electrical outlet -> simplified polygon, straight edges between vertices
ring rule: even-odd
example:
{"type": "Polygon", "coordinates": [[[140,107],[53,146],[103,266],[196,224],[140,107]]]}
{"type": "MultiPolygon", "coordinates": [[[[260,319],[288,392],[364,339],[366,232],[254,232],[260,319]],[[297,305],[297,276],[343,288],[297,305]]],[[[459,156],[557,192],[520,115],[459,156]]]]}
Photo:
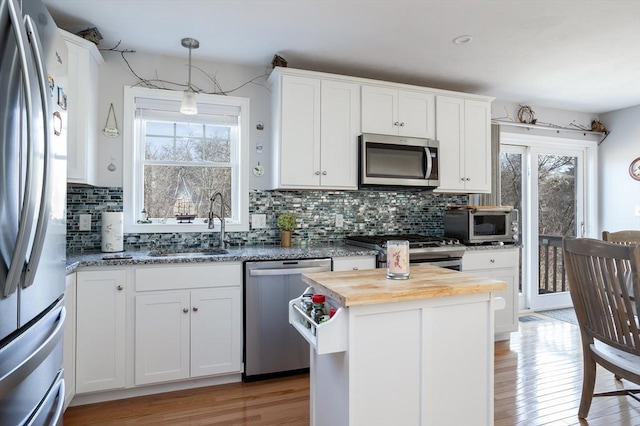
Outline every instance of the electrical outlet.
{"type": "Polygon", "coordinates": [[[634,209],[634,215],[636,216],[640,216],[640,205],[636,205],[634,209]]]}
{"type": "Polygon", "coordinates": [[[266,215],[264,214],[253,214],[251,217],[251,223],[252,229],[255,229],[266,228],[266,215]]]}
{"type": "Polygon", "coordinates": [[[79,217],[79,230],[82,231],[90,231],[91,229],[91,214],[80,214],[79,217]]]}
{"type": "Polygon", "coordinates": [[[335,227],[338,228],[343,228],[344,226],[344,221],[343,214],[339,214],[339,213],[335,215],[335,227]]]}

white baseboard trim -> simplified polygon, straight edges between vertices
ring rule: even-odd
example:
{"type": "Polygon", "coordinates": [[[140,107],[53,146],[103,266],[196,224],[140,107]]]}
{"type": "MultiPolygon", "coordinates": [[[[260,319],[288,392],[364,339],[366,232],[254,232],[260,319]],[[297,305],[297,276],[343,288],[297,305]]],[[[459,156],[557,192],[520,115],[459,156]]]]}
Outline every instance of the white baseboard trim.
{"type": "Polygon", "coordinates": [[[76,394],[71,401],[70,406],[76,406],[142,396],[181,390],[239,382],[243,379],[241,374],[234,374],[224,376],[199,379],[193,379],[184,381],[142,386],[137,387],[85,394],[76,394]]]}

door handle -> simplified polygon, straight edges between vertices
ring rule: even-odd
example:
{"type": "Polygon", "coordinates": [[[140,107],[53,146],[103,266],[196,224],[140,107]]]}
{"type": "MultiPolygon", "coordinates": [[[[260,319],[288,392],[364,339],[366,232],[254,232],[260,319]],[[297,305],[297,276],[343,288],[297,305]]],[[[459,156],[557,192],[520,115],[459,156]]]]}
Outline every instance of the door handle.
{"type": "Polygon", "coordinates": [[[433,166],[433,162],[431,157],[431,153],[430,148],[426,147],[424,148],[425,154],[425,179],[429,179],[431,175],[433,166]]]}
{"type": "Polygon", "coordinates": [[[32,18],[28,16],[25,23],[28,33],[32,34],[31,40],[32,42],[37,74],[37,80],[39,88],[39,95],[45,124],[43,134],[43,164],[40,203],[31,252],[28,259],[23,287],[28,287],[34,282],[34,278],[41,255],[44,244],[44,239],[46,234],[50,212],[51,186],[50,180],[51,153],[51,135],[48,127],[46,123],[50,116],[50,112],[49,103],[47,95],[47,75],[43,60],[43,52],[37,28],[32,18]]]}
{"type": "Polygon", "coordinates": [[[28,70],[34,67],[28,57],[26,45],[28,38],[25,27],[21,19],[21,14],[15,0],[8,0],[9,19],[12,24],[17,46],[17,50],[20,61],[24,91],[26,126],[26,159],[24,191],[19,214],[19,225],[15,244],[2,291],[5,297],[15,292],[23,269],[29,247],[28,237],[32,234],[35,211],[35,207],[30,201],[33,185],[33,165],[34,161],[33,142],[33,133],[32,129],[34,125],[33,108],[33,102],[31,90],[31,77],[28,70]]]}
{"type": "Polygon", "coordinates": [[[330,270],[325,267],[304,267],[300,268],[285,268],[263,269],[258,269],[250,270],[250,276],[263,276],[286,275],[290,275],[306,273],[321,272],[327,272],[330,270]]]}
{"type": "MultiPolygon", "coordinates": [[[[54,312],[49,314],[48,318],[58,317],[55,321],[55,326],[40,345],[34,350],[24,359],[17,360],[15,365],[12,369],[2,376],[0,376],[0,399],[5,396],[35,370],[49,355],[60,341],[62,339],[64,322],[66,317],[66,310],[64,306],[59,306],[54,312]]],[[[3,348],[3,351],[7,351],[7,354],[11,353],[12,345],[16,347],[25,342],[18,338],[3,348]]]]}

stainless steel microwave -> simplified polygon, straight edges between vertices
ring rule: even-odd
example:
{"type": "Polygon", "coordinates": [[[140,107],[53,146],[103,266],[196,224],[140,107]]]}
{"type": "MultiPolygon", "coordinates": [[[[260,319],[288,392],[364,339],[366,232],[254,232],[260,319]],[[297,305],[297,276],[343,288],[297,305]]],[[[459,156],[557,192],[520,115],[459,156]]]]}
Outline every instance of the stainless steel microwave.
{"type": "Polygon", "coordinates": [[[462,207],[444,211],[444,236],[455,238],[466,244],[516,243],[519,241],[519,230],[518,211],[510,207],[462,207]]]}
{"type": "Polygon", "coordinates": [[[439,168],[438,164],[439,142],[431,139],[411,138],[395,136],[372,134],[362,134],[359,139],[359,187],[378,186],[403,186],[433,188],[439,186],[439,168]]]}

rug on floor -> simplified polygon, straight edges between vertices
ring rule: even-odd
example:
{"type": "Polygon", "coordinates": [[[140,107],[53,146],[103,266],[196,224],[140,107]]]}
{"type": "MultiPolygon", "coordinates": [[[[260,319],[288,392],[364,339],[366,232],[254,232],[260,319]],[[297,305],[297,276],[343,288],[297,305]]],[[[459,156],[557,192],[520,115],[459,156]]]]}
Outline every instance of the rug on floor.
{"type": "Polygon", "coordinates": [[[566,308],[562,309],[557,309],[553,310],[541,311],[536,312],[538,314],[567,322],[577,325],[577,320],[574,308],[566,308]]]}
{"type": "Polygon", "coordinates": [[[522,322],[539,321],[543,321],[544,319],[534,315],[523,315],[519,317],[519,321],[522,322]]]}

